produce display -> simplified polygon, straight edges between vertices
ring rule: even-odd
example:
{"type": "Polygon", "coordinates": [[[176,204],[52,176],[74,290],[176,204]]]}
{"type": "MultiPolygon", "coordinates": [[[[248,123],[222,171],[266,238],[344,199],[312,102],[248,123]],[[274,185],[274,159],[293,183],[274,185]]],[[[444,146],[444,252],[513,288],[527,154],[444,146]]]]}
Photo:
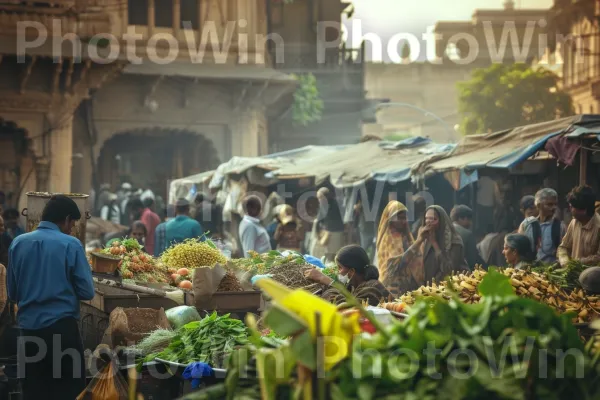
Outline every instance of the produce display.
{"type": "Polygon", "coordinates": [[[132,349],[133,351],[138,352],[141,356],[145,357],[151,354],[160,352],[167,348],[171,342],[176,336],[177,334],[175,331],[166,329],[159,329],[150,333],[147,337],[143,339],[136,345],[132,349]]]}
{"type": "Polygon", "coordinates": [[[217,287],[217,292],[237,292],[244,291],[238,279],[235,274],[231,271],[227,271],[225,277],[221,281],[218,288],[217,287]]]}
{"type": "Polygon", "coordinates": [[[200,267],[212,267],[219,263],[223,264],[227,261],[226,257],[222,254],[214,243],[210,240],[202,241],[198,239],[188,239],[182,243],[176,244],[165,250],[161,256],[162,262],[170,268],[175,269],[179,269],[183,268],[192,269],[200,267]]]}
{"type": "MultiPolygon", "coordinates": [[[[580,323],[588,322],[600,316],[600,296],[586,296],[582,289],[577,289],[570,291],[565,291],[547,279],[545,275],[532,271],[507,268],[498,270],[499,272],[510,278],[510,282],[517,295],[539,301],[548,305],[560,313],[574,313],[573,321],[580,323]]],[[[476,288],[488,273],[484,270],[477,269],[469,274],[456,274],[451,277],[454,288],[459,291],[459,297],[463,302],[471,304],[480,302],[481,297],[476,288]]],[[[446,282],[438,284],[434,282],[429,286],[424,286],[414,291],[401,296],[397,301],[412,306],[420,296],[440,296],[447,299],[451,298],[451,293],[446,282]]]]}
{"type": "Polygon", "coordinates": [[[176,335],[164,350],[147,356],[143,362],[152,361],[157,358],[163,360],[187,365],[193,362],[204,362],[215,368],[222,368],[226,357],[237,347],[246,344],[248,340],[248,333],[247,329],[242,321],[230,318],[229,314],[220,316],[215,312],[201,320],[188,323],[176,331],[176,335]]]}
{"type": "Polygon", "coordinates": [[[272,275],[272,279],[277,281],[291,288],[304,288],[308,290],[317,289],[320,285],[315,283],[305,278],[304,272],[315,267],[306,262],[302,256],[298,254],[291,254],[287,256],[283,256],[277,251],[273,251],[263,254],[259,254],[254,252],[250,252],[250,257],[246,258],[231,260],[231,265],[238,270],[245,271],[257,275],[263,275],[267,274],[272,275]]]}
{"type": "Polygon", "coordinates": [[[588,266],[583,265],[582,263],[576,260],[572,260],[563,268],[558,268],[553,265],[547,265],[531,268],[531,271],[539,273],[543,275],[551,282],[563,289],[568,290],[572,290],[581,287],[579,281],[579,276],[588,266]]]}
{"type": "Polygon", "coordinates": [[[582,343],[569,315],[559,315],[546,305],[532,299],[516,296],[510,276],[493,270],[483,276],[478,287],[480,298],[476,304],[465,304],[459,292],[445,291],[446,299],[436,296],[421,298],[410,308],[408,318],[385,325],[377,324],[377,333],[355,336],[350,353],[331,369],[315,374],[316,366],[309,369],[298,361],[309,345],[317,352],[317,340],[313,333],[312,343],[294,346],[284,343],[274,346],[259,346],[255,343],[236,350],[231,354],[226,382],[186,396],[185,400],[200,400],[218,398],[236,400],[260,398],[269,400],[294,398],[335,399],[461,400],[600,399],[600,355],[582,343]],[[563,357],[565,353],[577,353],[576,357],[563,357]]]}
{"type": "Polygon", "coordinates": [[[119,269],[123,278],[141,282],[156,283],[169,283],[170,280],[167,267],[161,262],[150,255],[143,252],[141,246],[136,239],[130,238],[121,242],[117,241],[113,242],[111,246],[102,250],[102,253],[120,257],[119,269]]]}

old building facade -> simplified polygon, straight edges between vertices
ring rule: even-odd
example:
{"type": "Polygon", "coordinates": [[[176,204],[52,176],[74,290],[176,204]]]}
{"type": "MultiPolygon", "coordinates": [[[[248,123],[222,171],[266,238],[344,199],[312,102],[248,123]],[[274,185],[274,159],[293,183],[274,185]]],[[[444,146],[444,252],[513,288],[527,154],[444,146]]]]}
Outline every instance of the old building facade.
{"type": "Polygon", "coordinates": [[[548,22],[549,10],[537,9],[516,9],[513,1],[506,1],[504,9],[492,10],[475,10],[471,21],[439,21],[434,28],[437,60],[402,64],[389,64],[367,63],[365,84],[368,99],[375,103],[382,101],[393,103],[379,108],[375,119],[364,125],[362,133],[383,136],[421,135],[442,142],[459,139],[459,135],[454,128],[460,121],[458,110],[458,92],[457,83],[468,80],[473,69],[488,66],[494,63],[535,62],[545,50],[544,36],[548,22]]]}
{"type": "MultiPolygon", "coordinates": [[[[118,78],[102,87],[77,112],[77,129],[73,152],[83,155],[78,161],[81,165],[73,170],[73,180],[79,190],[88,191],[90,183],[109,183],[114,187],[125,179],[138,187],[148,187],[165,196],[168,180],[209,170],[233,156],[255,156],[268,153],[268,119],[274,111],[269,107],[296,89],[294,79],[269,67],[265,48],[266,24],[266,6],[263,0],[230,0],[224,1],[198,0],[128,1],[128,7],[121,13],[122,29],[139,35],[139,39],[127,49],[134,52],[140,59],[129,63],[118,78]]],[[[120,45],[127,39],[121,34],[120,45]]]]}
{"type": "Polygon", "coordinates": [[[284,44],[283,51],[279,51],[276,43],[270,42],[270,53],[273,67],[282,72],[290,74],[313,74],[317,81],[317,87],[324,104],[322,119],[304,126],[293,121],[291,108],[287,107],[279,117],[269,119],[271,151],[281,151],[308,145],[330,145],[354,143],[360,139],[362,127],[362,111],[365,106],[364,70],[364,48],[349,48],[342,42],[342,16],[351,15],[353,8],[348,0],[296,0],[288,3],[278,0],[267,0],[268,10],[268,29],[270,33],[282,38],[284,44]]]}
{"type": "Polygon", "coordinates": [[[89,92],[118,74],[125,64],[117,60],[107,65],[94,63],[89,55],[101,52],[89,39],[98,32],[111,32],[112,23],[107,9],[120,8],[120,0],[90,1],[59,0],[46,3],[3,2],[0,6],[0,189],[7,197],[9,206],[16,206],[23,203],[24,194],[31,190],[62,192],[69,192],[71,188],[73,113],[82,101],[89,97],[89,92]],[[61,41],[66,34],[78,37],[81,41],[61,41]]]}
{"type": "Polygon", "coordinates": [[[556,0],[553,8],[554,20],[550,34],[559,39],[554,42],[551,49],[556,51],[554,55],[562,60],[561,87],[571,96],[575,112],[579,114],[600,114],[600,27],[599,23],[600,13],[600,1],[594,0],[586,0],[570,4],[556,0]]]}
{"type": "Polygon", "coordinates": [[[24,193],[31,190],[58,192],[89,192],[94,185],[109,183],[115,188],[125,177],[138,187],[151,187],[159,192],[166,191],[167,180],[210,169],[231,156],[255,156],[268,152],[268,121],[279,109],[270,107],[274,103],[284,106],[296,88],[296,81],[290,76],[270,68],[266,50],[267,4],[262,0],[58,0],[46,3],[7,2],[0,5],[0,190],[7,194],[11,205],[23,204],[24,193]]]}

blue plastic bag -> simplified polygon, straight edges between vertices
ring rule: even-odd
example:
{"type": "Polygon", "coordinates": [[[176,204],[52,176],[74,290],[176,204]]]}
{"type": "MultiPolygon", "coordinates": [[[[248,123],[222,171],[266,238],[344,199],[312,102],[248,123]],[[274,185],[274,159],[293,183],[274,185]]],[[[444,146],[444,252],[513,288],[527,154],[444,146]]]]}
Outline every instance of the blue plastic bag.
{"type": "Polygon", "coordinates": [[[190,380],[193,389],[197,389],[199,386],[203,377],[208,377],[213,376],[214,372],[212,367],[205,363],[199,362],[193,362],[186,367],[182,375],[183,379],[190,380]]]}
{"type": "Polygon", "coordinates": [[[304,260],[308,263],[316,267],[323,269],[325,268],[325,266],[321,260],[308,254],[303,256],[304,260]]]}

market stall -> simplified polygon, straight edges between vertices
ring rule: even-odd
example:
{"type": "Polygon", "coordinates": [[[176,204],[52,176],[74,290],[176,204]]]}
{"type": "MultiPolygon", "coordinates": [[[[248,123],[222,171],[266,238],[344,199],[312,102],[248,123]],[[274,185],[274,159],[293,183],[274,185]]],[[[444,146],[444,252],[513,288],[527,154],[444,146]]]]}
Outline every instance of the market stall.
{"type": "MultiPolygon", "coordinates": [[[[262,279],[258,285],[274,299],[274,304],[264,317],[265,322],[276,334],[293,337],[276,344],[256,341],[235,351],[229,359],[227,382],[186,396],[184,400],[197,400],[215,398],[244,399],[286,399],[293,394],[299,399],[377,399],[382,398],[413,399],[535,399],[599,398],[600,394],[600,357],[594,341],[584,343],[571,319],[577,315],[557,313],[555,309],[534,299],[537,293],[525,296],[511,277],[498,271],[490,271],[475,282],[468,283],[462,277],[454,292],[449,282],[446,292],[418,299],[409,306],[407,318],[382,320],[347,295],[348,304],[354,309],[344,312],[303,291],[288,289],[272,281],[262,279]],[[474,284],[478,301],[472,305],[459,295],[461,288],[471,291],[474,284]],[[564,352],[577,355],[568,362],[564,352]]],[[[250,317],[246,322],[253,335],[258,335],[259,329],[250,317]]]]}

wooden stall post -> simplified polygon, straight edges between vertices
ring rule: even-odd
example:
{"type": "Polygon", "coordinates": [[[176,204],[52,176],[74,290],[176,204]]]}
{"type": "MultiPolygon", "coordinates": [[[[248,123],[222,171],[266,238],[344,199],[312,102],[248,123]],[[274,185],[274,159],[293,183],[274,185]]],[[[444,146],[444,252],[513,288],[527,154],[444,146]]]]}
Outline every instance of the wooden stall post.
{"type": "Polygon", "coordinates": [[[580,147],[580,159],[579,184],[584,186],[587,182],[587,171],[588,151],[582,147],[581,149],[580,147]]]}

